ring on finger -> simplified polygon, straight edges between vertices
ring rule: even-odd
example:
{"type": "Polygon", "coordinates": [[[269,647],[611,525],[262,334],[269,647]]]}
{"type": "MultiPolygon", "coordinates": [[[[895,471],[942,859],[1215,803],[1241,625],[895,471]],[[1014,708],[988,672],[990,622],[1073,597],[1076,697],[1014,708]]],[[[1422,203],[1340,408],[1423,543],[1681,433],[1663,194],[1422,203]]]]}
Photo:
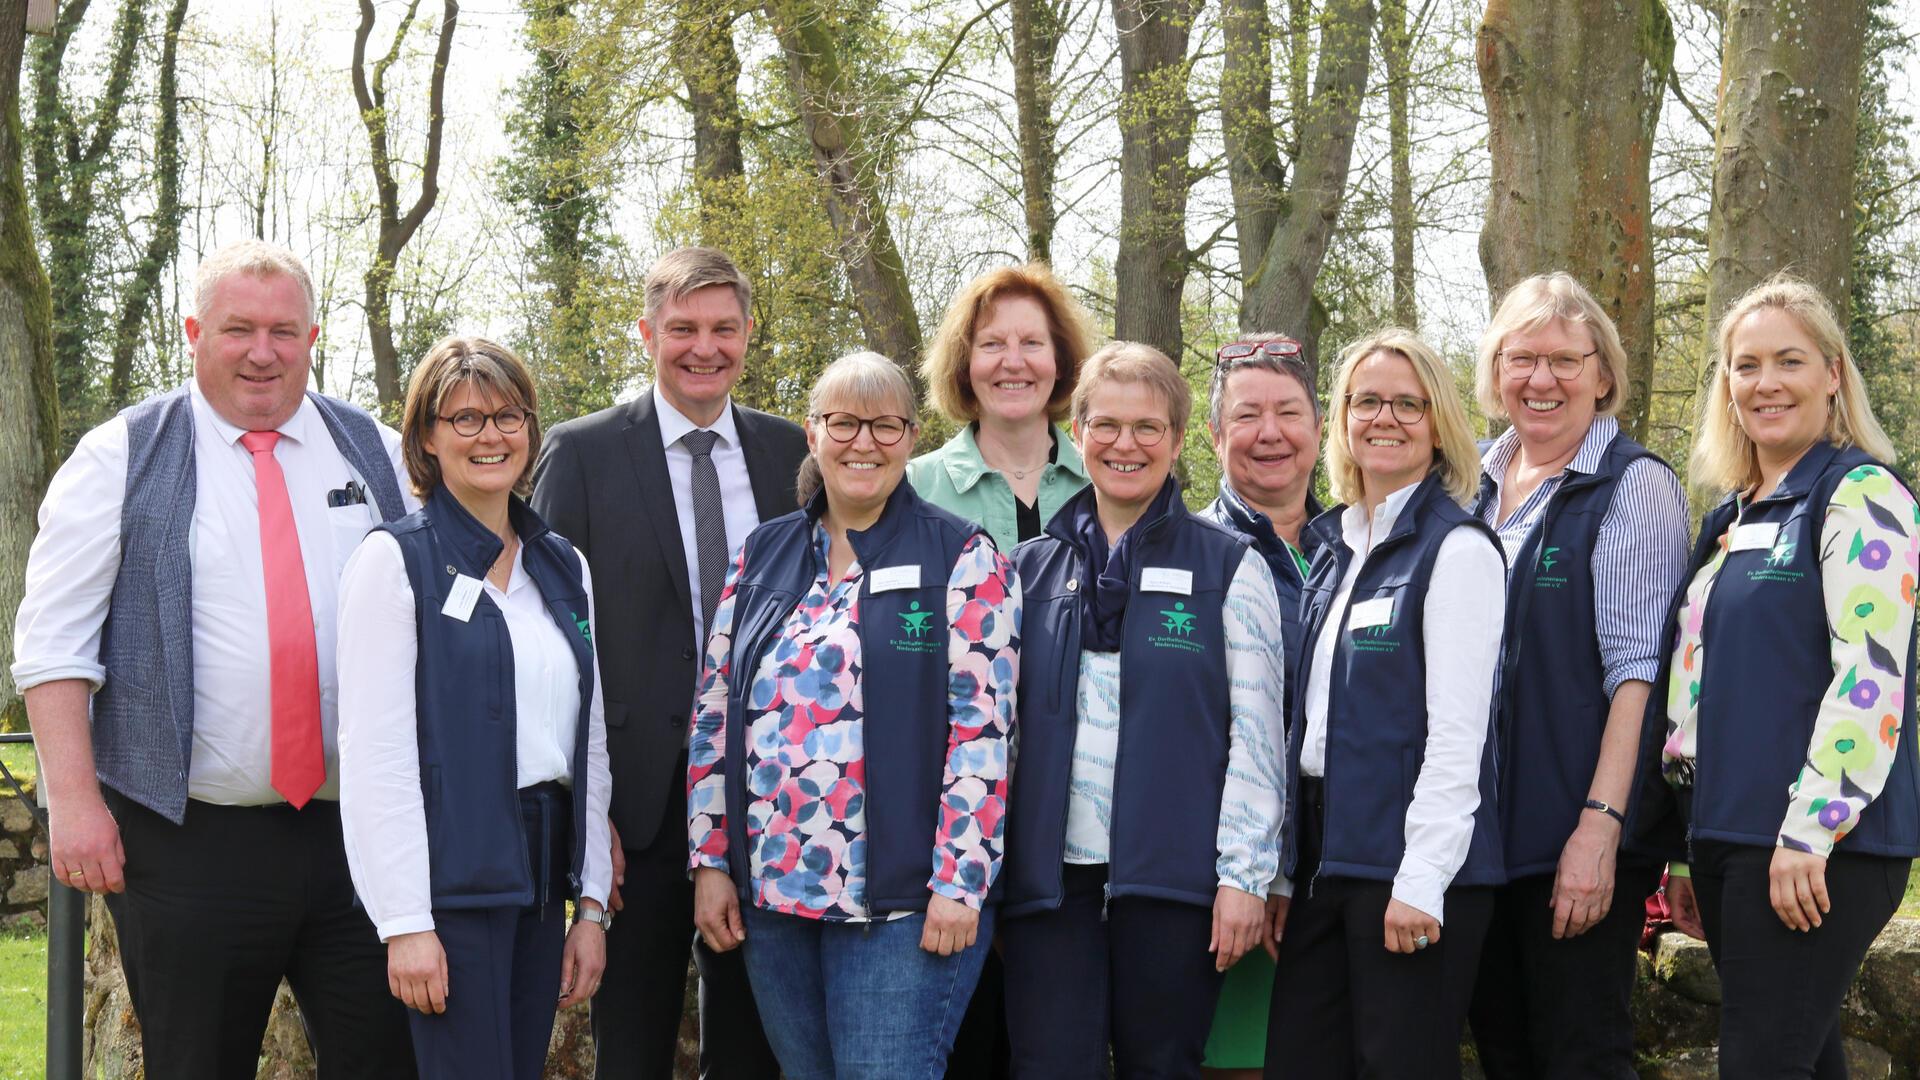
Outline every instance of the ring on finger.
{"type": "Polygon", "coordinates": [[[1431,943],[1430,937],[1425,934],[1420,934],[1414,940],[1414,946],[1416,950],[1422,950],[1428,947],[1431,943]]]}

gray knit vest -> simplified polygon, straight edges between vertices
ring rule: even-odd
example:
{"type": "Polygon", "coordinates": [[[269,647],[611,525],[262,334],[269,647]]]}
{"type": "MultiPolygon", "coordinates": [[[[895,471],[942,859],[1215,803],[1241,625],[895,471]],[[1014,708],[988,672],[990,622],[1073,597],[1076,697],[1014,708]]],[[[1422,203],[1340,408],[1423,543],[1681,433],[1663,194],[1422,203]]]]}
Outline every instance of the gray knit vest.
{"type": "MultiPolygon", "coordinates": [[[[122,510],[120,562],[103,631],[101,659],[108,675],[92,703],[92,739],[99,781],[179,825],[186,811],[194,716],[194,668],[192,650],[192,562],[188,539],[195,508],[196,474],[194,418],[188,389],[185,385],[129,407],[121,414],[128,425],[127,475],[122,510]]],[[[404,517],[404,503],[378,427],[367,413],[345,402],[308,392],[341,454],[365,483],[384,522],[404,517]]]]}

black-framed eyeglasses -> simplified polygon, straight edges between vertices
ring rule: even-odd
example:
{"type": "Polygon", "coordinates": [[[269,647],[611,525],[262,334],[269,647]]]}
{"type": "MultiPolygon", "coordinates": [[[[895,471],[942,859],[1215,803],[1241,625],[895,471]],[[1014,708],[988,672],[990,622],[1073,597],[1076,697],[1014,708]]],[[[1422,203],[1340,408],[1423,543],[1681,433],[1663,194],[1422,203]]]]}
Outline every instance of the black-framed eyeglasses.
{"type": "Polygon", "coordinates": [[[1565,351],[1548,354],[1539,354],[1518,350],[1503,350],[1501,356],[1503,367],[1508,374],[1515,377],[1530,376],[1541,360],[1546,361],[1550,374],[1558,380],[1564,381],[1576,378],[1582,373],[1586,359],[1598,354],[1599,350],[1595,349],[1584,353],[1565,351]]]}
{"type": "Polygon", "coordinates": [[[1259,341],[1237,341],[1221,346],[1216,351],[1216,367],[1226,367],[1239,360],[1259,355],[1264,355],[1289,364],[1304,366],[1305,361],[1302,343],[1293,339],[1284,337],[1259,341]]]}
{"type": "Polygon", "coordinates": [[[851,443],[857,438],[862,428],[868,429],[874,442],[881,446],[894,446],[916,425],[909,418],[893,415],[864,418],[852,413],[835,411],[816,416],[830,438],[839,443],[851,443]]]}
{"type": "Polygon", "coordinates": [[[1390,407],[1393,418],[1403,425],[1417,424],[1426,413],[1430,403],[1430,399],[1408,395],[1396,395],[1389,399],[1373,393],[1348,393],[1346,399],[1350,416],[1361,421],[1371,421],[1378,417],[1383,407],[1390,407]]]}
{"type": "Polygon", "coordinates": [[[1110,445],[1117,442],[1123,430],[1131,431],[1135,444],[1144,448],[1156,446],[1165,438],[1170,426],[1168,422],[1152,419],[1144,419],[1126,423],[1110,418],[1102,417],[1089,420],[1085,426],[1091,440],[1102,445],[1110,445]]]}
{"type": "Polygon", "coordinates": [[[490,419],[501,435],[512,434],[520,430],[534,415],[532,411],[510,404],[490,414],[474,409],[463,409],[450,416],[438,416],[437,419],[450,425],[456,433],[464,437],[478,437],[490,419]]]}

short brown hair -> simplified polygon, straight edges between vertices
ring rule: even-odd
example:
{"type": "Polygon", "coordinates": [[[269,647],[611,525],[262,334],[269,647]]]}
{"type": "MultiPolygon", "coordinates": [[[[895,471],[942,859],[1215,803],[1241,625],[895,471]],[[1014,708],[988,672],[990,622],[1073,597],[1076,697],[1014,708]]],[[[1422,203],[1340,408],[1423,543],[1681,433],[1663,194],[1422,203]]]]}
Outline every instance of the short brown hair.
{"type": "Polygon", "coordinates": [[[1115,341],[1101,348],[1085,361],[1072,400],[1072,416],[1077,424],[1086,418],[1092,392],[1103,382],[1144,383],[1161,397],[1168,409],[1170,425],[1176,436],[1184,437],[1192,409],[1192,391],[1176,365],[1158,349],[1142,343],[1115,341]]]}
{"type": "Polygon", "coordinates": [[[751,317],[751,286],[744,274],[725,252],[710,247],[688,246],[670,251],[655,262],[648,272],[644,288],[644,314],[649,323],[657,321],[661,310],[668,302],[681,300],[699,289],[717,285],[728,286],[733,290],[739,303],[743,319],[751,317]]]}
{"type": "Polygon", "coordinates": [[[447,397],[461,385],[471,385],[506,403],[528,410],[526,426],[528,445],[527,462],[513,492],[523,498],[531,496],[533,464],[538,458],[542,439],[533,380],[524,363],[511,349],[481,337],[449,336],[438,341],[413,370],[403,408],[401,435],[404,461],[415,493],[423,499],[443,481],[438,457],[426,451],[425,440],[438,420],[447,397]]]}
{"type": "Polygon", "coordinates": [[[1048,402],[1048,417],[1057,422],[1067,416],[1080,369],[1088,354],[1094,336],[1088,315],[1044,262],[1035,262],[989,270],[975,277],[954,296],[919,367],[934,409],[956,421],[969,422],[979,419],[979,403],[969,377],[973,339],[979,325],[994,304],[1004,299],[1025,298],[1034,300],[1046,311],[1053,342],[1057,381],[1048,402]]]}

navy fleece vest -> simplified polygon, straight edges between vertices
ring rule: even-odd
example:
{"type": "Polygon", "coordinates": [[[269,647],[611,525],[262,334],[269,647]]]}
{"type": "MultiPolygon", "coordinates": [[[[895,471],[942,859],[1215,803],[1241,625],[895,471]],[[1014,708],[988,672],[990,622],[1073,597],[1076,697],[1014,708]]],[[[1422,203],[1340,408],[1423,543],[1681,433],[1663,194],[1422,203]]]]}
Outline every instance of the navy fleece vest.
{"type": "MultiPolygon", "coordinates": [[[[1274,533],[1271,521],[1263,514],[1247,505],[1222,479],[1220,496],[1200,513],[1211,520],[1247,537],[1266,562],[1273,575],[1280,605],[1284,647],[1285,715],[1290,717],[1292,696],[1298,684],[1300,645],[1303,636],[1301,597],[1306,580],[1284,541],[1274,533]]],[[[1314,538],[1303,530],[1301,537],[1302,553],[1311,562],[1317,548],[1314,538]]],[[[1319,515],[1323,509],[1309,492],[1305,505],[1308,521],[1319,515]]]]}
{"type": "MultiPolygon", "coordinates": [[[[1176,497],[1165,516],[1133,526],[1142,530],[1121,642],[1120,719],[1110,824],[1109,895],[1150,897],[1209,906],[1217,893],[1217,836],[1229,743],[1230,709],[1222,615],[1225,593],[1245,557],[1247,538],[1192,514],[1176,497]],[[1156,568],[1191,574],[1187,592],[1142,591],[1143,577],[1156,568]]],[[[1082,591],[1093,577],[1072,538],[1071,523],[1095,498],[1088,487],[1063,506],[1044,535],[1021,545],[1014,554],[1025,606],[1018,706],[1019,749],[1009,800],[1005,908],[1007,917],[1056,908],[1061,902],[1069,784],[1075,743],[1081,648],[1082,591]]]]}
{"type": "MultiPolygon", "coordinates": [[[[1512,560],[1496,720],[1502,769],[1500,795],[1506,868],[1511,878],[1555,871],[1564,845],[1579,821],[1597,762],[1610,707],[1596,629],[1592,554],[1619,482],[1629,463],[1655,455],[1625,435],[1616,435],[1593,475],[1570,472],[1552,494],[1540,519],[1512,560]]],[[[1492,479],[1485,476],[1473,514],[1477,519],[1499,492],[1492,479]]]]}
{"type": "MultiPolygon", "coordinates": [[[[1455,503],[1432,475],[1409,497],[1388,536],[1372,550],[1358,573],[1346,609],[1328,610],[1353,554],[1341,534],[1341,506],[1328,511],[1309,525],[1321,544],[1305,592],[1303,657],[1311,657],[1321,633],[1338,633],[1329,698],[1324,786],[1326,824],[1320,874],[1391,882],[1405,854],[1404,824],[1424,758],[1427,735],[1424,603],[1443,541],[1456,527],[1475,529],[1499,550],[1494,532],[1455,503]],[[1390,620],[1355,632],[1346,629],[1352,605],[1378,598],[1392,598],[1390,620]]],[[[1481,757],[1480,794],[1469,851],[1452,885],[1492,885],[1506,880],[1498,824],[1499,755],[1489,715],[1489,741],[1481,757]]],[[[1306,723],[1306,693],[1296,694],[1289,735],[1288,790],[1297,790],[1306,723]]],[[[1283,868],[1290,878],[1298,872],[1298,815],[1290,808],[1284,834],[1283,868]]]]}
{"type": "MultiPolygon", "coordinates": [[[[901,482],[870,530],[848,532],[848,539],[865,575],[858,601],[865,768],[867,906],[871,914],[926,909],[950,727],[947,586],[964,547],[982,528],[919,498],[910,484],[901,482]],[[883,571],[917,567],[917,585],[874,591],[883,571]]],[[[730,690],[725,735],[726,814],[731,873],[744,899],[748,890],[746,750],[746,704],[762,657],[821,572],[813,532],[826,504],[821,493],[806,508],[761,524],[745,541],[743,571],[735,586],[730,690]]]]}
{"type": "MultiPolygon", "coordinates": [[[[432,492],[422,510],[381,528],[398,541],[415,601],[418,641],[415,688],[421,781],[424,797],[433,906],[448,909],[527,906],[536,900],[517,791],[515,691],[512,644],[503,614],[484,591],[464,623],[441,611],[458,574],[481,580],[502,549],[500,538],[473,518],[443,487],[432,492]]],[[[574,836],[569,865],[569,893],[577,899],[584,856],[589,718],[595,673],[588,623],[588,607],[578,554],[516,497],[511,506],[511,522],[522,543],[522,565],[543,598],[548,612],[570,642],[579,670],[580,708],[576,717],[572,775],[574,836]]]]}
{"type": "MultiPolygon", "coordinates": [[[[1861,465],[1884,465],[1858,449],[1821,444],[1808,451],[1769,497],[1750,505],[1741,523],[1779,525],[1772,548],[1729,552],[1717,576],[1704,615],[1700,702],[1691,837],[1767,847],[1776,846],[1791,786],[1805,764],[1817,711],[1834,674],[1821,571],[1821,531],[1828,503],[1844,476],[1861,465]]],[[[1636,802],[1626,832],[1635,847],[1672,859],[1685,858],[1686,824],[1660,768],[1667,723],[1669,665],[1686,585],[1710,559],[1739,508],[1731,497],[1706,515],[1686,577],[1663,632],[1662,667],[1643,727],[1636,802]]],[[[1894,764],[1885,787],[1840,842],[1847,851],[1901,857],[1920,856],[1920,769],[1916,769],[1913,649],[1885,659],[1901,674],[1876,669],[1859,674],[1879,684],[1877,716],[1885,711],[1897,685],[1904,701],[1894,764]]]]}

